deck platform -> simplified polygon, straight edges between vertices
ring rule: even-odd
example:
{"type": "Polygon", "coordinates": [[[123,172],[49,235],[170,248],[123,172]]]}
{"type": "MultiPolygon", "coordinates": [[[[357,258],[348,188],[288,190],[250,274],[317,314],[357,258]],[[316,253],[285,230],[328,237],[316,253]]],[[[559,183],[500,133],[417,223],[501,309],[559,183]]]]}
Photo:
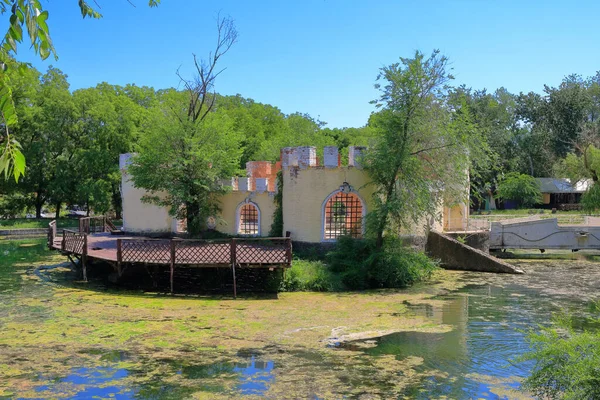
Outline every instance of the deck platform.
{"type": "Polygon", "coordinates": [[[240,238],[209,240],[181,239],[154,239],[135,236],[113,235],[111,224],[97,224],[98,228],[88,221],[80,224],[80,231],[64,230],[62,236],[57,236],[55,220],[49,224],[48,235],[48,247],[61,252],[70,258],[74,257],[81,261],[84,279],[87,279],[87,264],[90,259],[101,260],[113,265],[120,276],[126,267],[136,264],[169,266],[171,271],[171,291],[173,291],[173,274],[176,266],[231,268],[234,280],[234,297],[236,292],[235,283],[235,268],[258,268],[281,269],[290,267],[292,260],[292,244],[290,238],[240,238]]]}

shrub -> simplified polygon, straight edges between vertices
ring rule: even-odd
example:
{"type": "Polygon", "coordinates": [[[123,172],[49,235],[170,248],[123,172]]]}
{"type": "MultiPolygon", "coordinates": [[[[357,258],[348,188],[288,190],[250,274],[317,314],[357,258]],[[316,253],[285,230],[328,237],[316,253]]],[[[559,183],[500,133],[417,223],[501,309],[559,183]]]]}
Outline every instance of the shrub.
{"type": "MultiPolygon", "coordinates": [[[[530,376],[526,378],[523,384],[523,389],[529,391],[537,398],[560,399],[600,399],[600,331],[575,330],[572,319],[564,315],[554,317],[555,326],[547,328],[542,328],[541,332],[530,332],[527,338],[532,350],[517,360],[520,361],[535,361],[534,366],[530,376]]],[[[600,318],[596,318],[590,323],[598,325],[600,318]]]]}
{"type": "Polygon", "coordinates": [[[507,174],[498,185],[497,189],[497,193],[500,198],[504,200],[513,200],[519,202],[519,206],[525,207],[529,207],[542,202],[542,195],[540,187],[535,178],[529,175],[512,172],[507,174]]]}
{"type": "Polygon", "coordinates": [[[284,278],[281,285],[280,290],[285,291],[333,291],[341,289],[339,283],[334,275],[323,262],[318,261],[294,260],[290,269],[286,270],[284,278]]]}
{"type": "Polygon", "coordinates": [[[372,288],[401,288],[429,278],[436,268],[436,264],[421,252],[417,252],[403,245],[399,238],[387,237],[381,252],[377,251],[374,240],[367,239],[360,240],[342,236],[338,241],[334,250],[328,254],[328,261],[332,272],[338,274],[342,283],[350,290],[362,290],[372,288]]]}
{"type": "Polygon", "coordinates": [[[600,208],[600,185],[594,183],[582,196],[581,201],[581,205],[584,210],[589,213],[593,213],[600,208]]]}

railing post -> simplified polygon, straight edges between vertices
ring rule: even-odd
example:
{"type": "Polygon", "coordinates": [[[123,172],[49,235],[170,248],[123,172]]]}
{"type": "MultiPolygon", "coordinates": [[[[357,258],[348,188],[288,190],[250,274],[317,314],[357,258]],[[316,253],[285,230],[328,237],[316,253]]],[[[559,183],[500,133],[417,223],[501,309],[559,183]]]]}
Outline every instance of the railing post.
{"type": "Polygon", "coordinates": [[[171,238],[170,245],[170,287],[171,295],[174,291],[174,272],[176,257],[176,240],[172,239],[171,238]]]}
{"type": "Polygon", "coordinates": [[[86,283],[88,281],[87,276],[87,263],[88,243],[87,234],[83,233],[84,240],[82,252],[82,263],[83,279],[86,283]]]}
{"type": "Polygon", "coordinates": [[[120,278],[122,275],[121,262],[122,264],[122,239],[118,238],[120,239],[117,239],[117,271],[120,278]]]}
{"type": "Polygon", "coordinates": [[[231,262],[232,266],[233,284],[233,292],[234,298],[235,300],[237,296],[236,277],[235,269],[236,261],[236,239],[234,238],[232,239],[231,240],[231,262]]]}
{"type": "Polygon", "coordinates": [[[286,238],[286,254],[287,262],[288,266],[291,266],[292,258],[292,243],[291,238],[286,238]]]}
{"type": "Polygon", "coordinates": [[[52,221],[49,225],[48,230],[48,242],[47,244],[49,249],[53,249],[54,237],[52,225],[52,221]]]}
{"type": "Polygon", "coordinates": [[[62,238],[61,247],[62,251],[65,251],[66,243],[66,233],[64,228],[63,230],[63,234],[62,238]]]}

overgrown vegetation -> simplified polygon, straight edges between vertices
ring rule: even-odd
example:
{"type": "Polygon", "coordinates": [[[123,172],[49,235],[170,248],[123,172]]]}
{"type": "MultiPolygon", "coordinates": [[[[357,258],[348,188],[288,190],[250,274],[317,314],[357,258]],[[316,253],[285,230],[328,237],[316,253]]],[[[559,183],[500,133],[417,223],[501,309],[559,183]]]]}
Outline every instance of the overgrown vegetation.
{"type": "Polygon", "coordinates": [[[428,279],[438,266],[424,254],[405,246],[399,239],[387,237],[382,248],[378,250],[375,239],[356,239],[346,236],[338,239],[334,248],[326,255],[325,260],[311,259],[295,260],[292,268],[288,271],[282,285],[282,289],[288,291],[322,291],[361,290],[383,288],[402,288],[428,279]]]}
{"type": "Polygon", "coordinates": [[[593,320],[587,321],[588,325],[595,326],[595,329],[575,329],[573,318],[565,314],[559,314],[554,317],[553,326],[544,328],[540,331],[532,331],[528,336],[531,351],[518,360],[535,362],[533,370],[523,383],[523,388],[538,398],[572,400],[600,398],[600,332],[597,328],[600,323],[600,304],[596,303],[594,307],[597,315],[593,320]]]}
{"type": "Polygon", "coordinates": [[[370,124],[376,128],[377,134],[370,149],[365,153],[364,164],[376,189],[373,196],[374,207],[367,216],[368,230],[375,237],[378,253],[383,246],[385,232],[396,232],[426,217],[435,217],[440,204],[446,198],[446,205],[468,201],[465,189],[468,178],[467,172],[470,162],[478,158],[480,147],[485,145],[469,120],[469,114],[462,109],[457,110],[448,103],[448,83],[453,78],[448,69],[448,59],[435,50],[429,58],[417,50],[413,58],[400,58],[400,62],[381,69],[376,86],[381,92],[380,98],[372,103],[382,110],[371,115],[370,124]]]}
{"type": "Polygon", "coordinates": [[[529,175],[512,172],[506,175],[500,182],[497,188],[498,197],[504,200],[512,200],[517,202],[520,207],[528,208],[542,202],[542,195],[540,187],[535,178],[529,175]]]}
{"type": "Polygon", "coordinates": [[[274,200],[276,208],[274,214],[273,221],[270,229],[269,236],[274,237],[281,237],[284,235],[283,228],[283,175],[282,171],[278,171],[276,178],[276,183],[277,191],[274,197],[274,200]]]}

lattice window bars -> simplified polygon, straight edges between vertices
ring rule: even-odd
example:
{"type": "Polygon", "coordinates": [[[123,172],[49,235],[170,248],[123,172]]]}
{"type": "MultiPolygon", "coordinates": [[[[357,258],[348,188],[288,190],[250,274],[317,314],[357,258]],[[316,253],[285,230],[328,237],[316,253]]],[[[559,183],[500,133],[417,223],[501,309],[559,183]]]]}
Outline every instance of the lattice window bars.
{"type": "Polygon", "coordinates": [[[363,231],[363,205],[361,200],[356,194],[340,191],[332,196],[326,203],[325,207],[324,224],[324,240],[335,240],[341,236],[348,235],[354,238],[361,238],[363,231]]]}

